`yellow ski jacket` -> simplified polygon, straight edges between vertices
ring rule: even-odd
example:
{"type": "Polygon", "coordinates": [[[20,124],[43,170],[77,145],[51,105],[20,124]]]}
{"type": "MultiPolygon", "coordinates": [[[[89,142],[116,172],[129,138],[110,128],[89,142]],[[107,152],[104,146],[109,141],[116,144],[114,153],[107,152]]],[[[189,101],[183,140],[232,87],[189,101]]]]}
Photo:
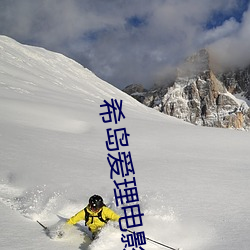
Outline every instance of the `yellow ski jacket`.
{"type": "MultiPolygon", "coordinates": [[[[98,218],[98,215],[102,210],[101,215],[102,219],[105,221],[111,220],[114,221],[118,221],[120,217],[120,216],[113,211],[109,208],[105,206],[103,206],[98,212],[94,212],[89,209],[90,208],[86,207],[88,214],[89,212],[89,217],[87,222],[85,222],[91,232],[94,233],[96,232],[106,224],[106,223],[102,221],[98,218]]],[[[83,209],[69,219],[67,222],[67,224],[69,224],[73,225],[82,220],[85,220],[85,210],[83,209]]]]}

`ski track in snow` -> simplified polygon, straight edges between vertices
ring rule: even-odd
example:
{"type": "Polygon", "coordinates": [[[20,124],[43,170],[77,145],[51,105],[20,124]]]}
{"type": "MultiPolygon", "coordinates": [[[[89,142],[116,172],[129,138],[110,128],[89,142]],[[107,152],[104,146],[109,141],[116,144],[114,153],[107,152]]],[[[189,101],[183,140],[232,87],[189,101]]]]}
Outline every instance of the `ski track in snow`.
{"type": "MultiPolygon", "coordinates": [[[[11,209],[18,212],[22,216],[37,223],[35,220],[44,221],[50,232],[42,232],[45,234],[51,239],[69,246],[69,249],[74,248],[85,250],[96,250],[101,248],[104,249],[102,244],[110,243],[110,238],[112,234],[113,245],[116,246],[120,239],[120,232],[112,226],[109,226],[100,234],[99,239],[93,242],[89,239],[91,235],[83,223],[77,224],[76,226],[68,228],[65,231],[63,238],[58,238],[57,233],[65,227],[65,219],[60,219],[55,215],[59,212],[64,210],[70,213],[70,211],[75,209],[75,205],[65,205],[65,199],[63,202],[61,195],[57,193],[50,195],[46,194],[46,186],[27,191],[17,188],[5,183],[0,183],[0,202],[11,209]],[[64,208],[60,207],[64,204],[64,208]]],[[[38,230],[41,229],[38,224],[38,230]]]]}
{"type": "Polygon", "coordinates": [[[39,218],[42,219],[48,218],[49,214],[53,213],[53,209],[57,208],[57,204],[60,199],[60,194],[56,193],[50,195],[46,194],[45,189],[46,191],[46,186],[42,187],[38,187],[32,190],[27,190],[25,191],[19,188],[14,187],[8,184],[1,183],[0,186],[0,201],[4,204],[12,209],[17,211],[23,216],[34,221],[39,218]]]}
{"type": "MultiPolygon", "coordinates": [[[[18,212],[22,216],[35,222],[37,220],[44,221],[50,230],[49,237],[56,241],[61,241],[72,246],[79,245],[79,249],[99,250],[98,249],[108,250],[112,243],[115,247],[121,238],[121,231],[109,225],[103,229],[98,239],[93,242],[90,241],[87,230],[82,221],[79,225],[68,229],[62,239],[58,239],[57,233],[64,225],[66,219],[59,219],[57,214],[63,214],[72,215],[74,211],[81,207],[81,204],[73,203],[65,199],[62,193],[51,193],[45,185],[41,187],[37,187],[26,191],[15,187],[8,183],[0,183],[0,201],[9,208],[18,212]],[[111,237],[113,243],[110,242],[111,237]]],[[[144,211],[145,216],[143,229],[146,234],[150,231],[151,235],[146,235],[146,237],[163,242],[159,239],[164,239],[168,242],[170,246],[187,246],[183,249],[191,249],[195,246],[197,250],[200,246],[204,245],[204,239],[199,231],[207,231],[207,235],[211,234],[210,229],[200,223],[192,225],[192,222],[181,221],[173,209],[165,206],[163,201],[164,197],[160,194],[155,196],[153,200],[149,201],[148,195],[142,196],[141,201],[141,206],[144,211]],[[165,229],[159,231],[159,225],[165,229]]],[[[160,249],[158,244],[148,241],[145,249],[160,249]]],[[[120,248],[124,247],[120,242],[120,248]]],[[[114,202],[110,200],[110,205],[114,202]]]]}
{"type": "MultiPolygon", "coordinates": [[[[17,212],[22,216],[27,219],[34,221],[35,224],[37,220],[41,221],[45,221],[48,228],[49,232],[44,231],[37,223],[37,230],[41,230],[42,233],[46,235],[52,240],[65,245],[68,246],[68,249],[83,249],[81,250],[93,249],[90,247],[92,242],[89,237],[87,230],[83,225],[76,227],[72,227],[68,229],[62,238],[58,238],[58,231],[62,230],[65,224],[65,220],[60,220],[56,215],[60,209],[62,205],[62,198],[60,194],[56,193],[48,195],[46,192],[46,186],[34,188],[33,190],[25,191],[5,183],[0,183],[0,202],[11,209],[17,212]]],[[[68,212],[69,210],[68,206],[67,208],[68,212]]]]}

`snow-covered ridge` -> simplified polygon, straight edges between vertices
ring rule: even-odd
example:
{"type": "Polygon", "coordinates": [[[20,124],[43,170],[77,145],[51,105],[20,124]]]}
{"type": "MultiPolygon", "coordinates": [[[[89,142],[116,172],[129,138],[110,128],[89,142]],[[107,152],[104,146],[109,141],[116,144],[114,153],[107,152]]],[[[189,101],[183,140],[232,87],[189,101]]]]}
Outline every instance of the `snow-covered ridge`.
{"type": "MultiPolygon", "coordinates": [[[[90,71],[71,59],[68,58],[59,53],[51,52],[42,48],[24,45],[21,44],[5,36],[0,36],[0,57],[1,63],[0,67],[1,77],[1,85],[6,88],[11,89],[16,92],[27,94],[35,94],[40,86],[44,92],[47,88],[49,92],[54,89],[63,93],[68,90],[75,93],[77,95],[85,94],[92,97],[102,99],[104,95],[109,98],[115,94],[121,95],[125,100],[131,100],[133,99],[126,98],[124,94],[111,85],[97,77],[90,71]],[[95,84],[93,84],[93,78],[95,78],[95,84]],[[10,75],[14,78],[9,78],[10,75]]],[[[133,105],[136,104],[132,100],[133,105]]]]}
{"type": "Polygon", "coordinates": [[[114,97],[122,99],[127,106],[132,108],[141,106],[141,110],[146,108],[108,83],[97,77],[90,71],[74,61],[60,54],[48,51],[42,48],[24,45],[4,36],[0,36],[0,74],[1,102],[0,111],[4,112],[8,106],[9,113],[2,115],[2,119],[14,120],[21,124],[42,128],[75,133],[80,133],[89,129],[88,121],[83,118],[73,118],[74,111],[70,107],[76,105],[74,104],[85,106],[94,102],[101,103],[105,98],[110,99],[114,97]],[[68,103],[68,107],[62,109],[49,104],[68,103]],[[68,95],[72,95],[73,99],[69,104],[68,95]],[[22,112],[19,111],[22,106],[22,112]]]}

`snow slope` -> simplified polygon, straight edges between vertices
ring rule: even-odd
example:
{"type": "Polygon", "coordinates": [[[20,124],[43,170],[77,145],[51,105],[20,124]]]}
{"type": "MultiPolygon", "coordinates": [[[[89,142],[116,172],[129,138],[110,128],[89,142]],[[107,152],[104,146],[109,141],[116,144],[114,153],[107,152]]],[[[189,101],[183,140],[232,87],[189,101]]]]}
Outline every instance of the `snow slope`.
{"type": "MultiPolygon", "coordinates": [[[[129,150],[131,151],[140,198],[140,205],[143,212],[143,229],[148,237],[173,247],[180,247],[186,250],[211,250],[216,249],[225,250],[250,250],[250,200],[250,183],[249,150],[250,136],[248,132],[199,127],[193,126],[143,106],[132,98],[97,77],[91,72],[75,62],[61,55],[39,48],[22,45],[7,37],[0,36],[0,200],[1,221],[0,249],[67,249],[112,250],[123,249],[124,245],[120,242],[121,231],[109,224],[102,232],[99,239],[90,245],[89,237],[84,236],[84,224],[70,228],[63,239],[51,239],[45,235],[42,229],[35,221],[39,220],[53,228],[56,223],[62,223],[57,215],[68,218],[84,207],[87,203],[89,196],[95,193],[102,195],[107,205],[122,215],[122,210],[114,205],[113,181],[109,178],[110,172],[107,160],[107,150],[105,145],[107,124],[103,123],[99,114],[102,110],[100,106],[104,100],[116,99],[123,100],[123,111],[126,117],[117,126],[126,128],[129,135],[129,150]]],[[[148,241],[144,249],[164,249],[148,241]]]]}

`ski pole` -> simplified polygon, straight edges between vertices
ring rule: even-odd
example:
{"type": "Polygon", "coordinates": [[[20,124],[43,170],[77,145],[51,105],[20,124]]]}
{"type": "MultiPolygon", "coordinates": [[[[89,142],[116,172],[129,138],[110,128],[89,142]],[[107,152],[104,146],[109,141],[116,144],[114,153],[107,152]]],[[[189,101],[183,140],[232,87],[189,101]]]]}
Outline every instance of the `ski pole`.
{"type": "Polygon", "coordinates": [[[45,229],[43,230],[48,230],[48,228],[42,224],[42,223],[37,220],[37,223],[43,227],[45,229]]]}
{"type": "MultiPolygon", "coordinates": [[[[174,248],[166,245],[157,241],[151,239],[147,237],[144,238],[146,239],[157,244],[172,250],[182,250],[179,248],[174,248]]],[[[128,232],[133,233],[135,232],[132,231],[127,229],[128,232]]]]}

